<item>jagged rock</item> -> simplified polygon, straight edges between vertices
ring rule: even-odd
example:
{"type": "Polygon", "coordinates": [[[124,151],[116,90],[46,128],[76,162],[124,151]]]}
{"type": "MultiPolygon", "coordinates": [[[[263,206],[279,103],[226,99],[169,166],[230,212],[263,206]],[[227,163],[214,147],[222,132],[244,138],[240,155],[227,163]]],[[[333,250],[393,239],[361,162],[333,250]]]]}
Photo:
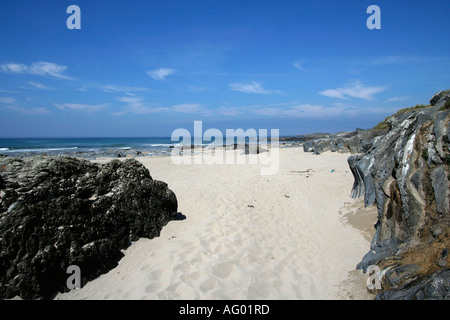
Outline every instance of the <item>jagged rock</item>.
{"type": "Polygon", "coordinates": [[[55,292],[67,290],[65,286],[68,275],[66,271],[69,265],[80,266],[83,285],[88,281],[113,268],[124,254],[120,251],[140,237],[152,238],[158,236],[162,227],[177,215],[177,198],[164,182],[153,180],[148,170],[136,160],[130,159],[123,161],[115,160],[102,165],[67,157],[40,157],[21,159],[7,157],[0,160],[0,298],[11,298],[17,296],[27,299],[49,299],[55,292]]]}
{"type": "MultiPolygon", "coordinates": [[[[445,269],[433,273],[424,279],[419,279],[419,280],[409,277],[410,282],[407,283],[397,288],[379,293],[376,295],[375,299],[380,300],[450,300],[450,269],[445,269]]],[[[410,272],[409,276],[414,275],[414,272],[410,272]]]]}
{"type": "Polygon", "coordinates": [[[300,135],[285,137],[279,137],[279,142],[288,141],[303,142],[315,139],[326,138],[327,138],[331,135],[328,133],[311,133],[313,134],[308,134],[300,135]]]}
{"type": "Polygon", "coordinates": [[[416,279],[412,278],[418,273],[419,267],[414,264],[405,264],[407,265],[402,265],[398,267],[389,269],[385,274],[383,280],[388,283],[388,287],[396,287],[400,284],[403,284],[405,286],[416,279]]]}
{"type": "Polygon", "coordinates": [[[437,264],[439,267],[443,267],[447,266],[448,251],[447,247],[446,249],[445,247],[441,253],[441,256],[437,264]]]}
{"type": "Polygon", "coordinates": [[[356,268],[366,271],[367,267],[375,264],[382,265],[385,272],[386,284],[377,298],[384,299],[440,298],[448,296],[449,284],[441,285],[442,281],[449,278],[448,272],[442,270],[444,263],[437,263],[442,247],[448,248],[450,244],[449,181],[449,110],[440,110],[441,106],[449,99],[450,90],[436,94],[431,100],[433,107],[410,111],[392,117],[388,120],[389,132],[373,140],[373,145],[365,153],[349,157],[348,162],[355,179],[351,195],[356,198],[364,193],[365,205],[376,203],[378,211],[378,220],[375,225],[376,231],[370,249],[356,268]],[[408,256],[410,260],[419,261],[417,265],[400,262],[404,256],[408,256]],[[425,262],[431,259],[437,262],[432,264],[425,262]]]}
{"type": "Polygon", "coordinates": [[[375,201],[376,193],[375,195],[374,183],[371,174],[371,168],[373,167],[375,160],[373,156],[369,155],[355,155],[349,157],[347,161],[355,179],[354,180],[354,185],[352,191],[352,197],[356,198],[361,196],[364,190],[364,194],[365,206],[371,206],[375,201]]]}
{"type": "Polygon", "coordinates": [[[263,152],[267,152],[267,150],[259,146],[259,144],[254,144],[248,145],[250,144],[245,143],[244,150],[243,154],[259,154],[263,152]]]}
{"type": "Polygon", "coordinates": [[[368,130],[358,129],[355,131],[345,132],[329,135],[328,136],[309,140],[303,143],[304,152],[322,152],[326,151],[339,152],[349,152],[354,154],[359,153],[364,153],[370,149],[381,136],[387,132],[387,130],[368,130]]]}
{"type": "Polygon", "coordinates": [[[449,101],[450,99],[450,90],[445,90],[447,91],[441,91],[435,94],[430,100],[430,104],[433,106],[438,105],[436,104],[440,103],[438,107],[440,107],[444,105],[446,101],[449,101]]]}

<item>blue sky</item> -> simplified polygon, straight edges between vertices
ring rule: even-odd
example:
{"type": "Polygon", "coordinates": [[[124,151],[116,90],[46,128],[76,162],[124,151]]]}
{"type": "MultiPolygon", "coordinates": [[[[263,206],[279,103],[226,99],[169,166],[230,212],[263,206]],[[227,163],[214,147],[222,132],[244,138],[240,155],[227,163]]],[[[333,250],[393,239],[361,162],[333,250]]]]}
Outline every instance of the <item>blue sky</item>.
{"type": "Polygon", "coordinates": [[[281,136],[314,132],[337,132],[372,127],[400,108],[428,102],[432,95],[438,91],[450,88],[450,22],[448,18],[450,2],[446,0],[415,1],[357,0],[335,1],[327,0],[265,1],[231,0],[133,1],[98,0],[46,1],[2,0],[0,14],[0,137],[132,137],[169,136],[176,127],[193,130],[193,120],[203,120],[203,128],[280,129],[281,136]],[[368,5],[377,4],[381,10],[381,30],[369,30],[366,25],[368,5]],[[65,9],[73,3],[81,8],[81,30],[69,30],[65,23],[70,16],[65,9]]]}

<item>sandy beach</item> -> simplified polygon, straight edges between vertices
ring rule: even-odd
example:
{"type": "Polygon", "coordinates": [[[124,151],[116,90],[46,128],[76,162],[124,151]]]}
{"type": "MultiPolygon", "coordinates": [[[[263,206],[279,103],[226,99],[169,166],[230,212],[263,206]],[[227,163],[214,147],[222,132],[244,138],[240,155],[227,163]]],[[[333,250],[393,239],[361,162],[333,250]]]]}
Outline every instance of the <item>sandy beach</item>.
{"type": "MultiPolygon", "coordinates": [[[[245,164],[174,164],[169,157],[144,157],[136,158],[148,168],[153,179],[165,181],[176,194],[180,219],[168,223],[156,239],[139,239],[130,246],[116,268],[86,284],[83,288],[57,295],[56,299],[374,299],[365,289],[366,276],[354,268],[368,250],[376,212],[373,208],[363,208],[362,199],[353,200],[350,196],[353,178],[347,163],[348,154],[326,152],[320,155],[305,153],[298,148],[279,148],[279,171],[274,175],[260,175],[260,165],[250,163],[249,158],[259,155],[243,155],[238,151],[225,151],[246,159],[245,164]]],[[[111,159],[95,160],[102,163],[111,159]]]]}

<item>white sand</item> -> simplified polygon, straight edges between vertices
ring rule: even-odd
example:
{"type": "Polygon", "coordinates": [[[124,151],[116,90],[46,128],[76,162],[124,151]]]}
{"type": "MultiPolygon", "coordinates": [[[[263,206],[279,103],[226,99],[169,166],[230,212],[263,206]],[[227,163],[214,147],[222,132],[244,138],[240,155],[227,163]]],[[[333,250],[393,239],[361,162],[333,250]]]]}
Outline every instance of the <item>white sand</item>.
{"type": "MultiPolygon", "coordinates": [[[[280,172],[271,176],[260,175],[260,165],[245,164],[223,165],[174,165],[169,157],[146,157],[136,158],[146,166],[154,179],[165,181],[178,197],[178,211],[186,216],[186,220],[172,221],[163,228],[160,237],[152,239],[141,239],[130,246],[116,268],[87,284],[81,289],[58,295],[55,299],[362,299],[373,298],[365,291],[364,282],[367,276],[355,270],[356,265],[369,249],[368,235],[345,222],[344,216],[359,207],[362,202],[350,198],[353,177],[347,163],[348,154],[326,152],[318,156],[303,152],[302,148],[280,148],[280,172]]],[[[368,221],[361,227],[369,230],[375,221],[368,221]]]]}

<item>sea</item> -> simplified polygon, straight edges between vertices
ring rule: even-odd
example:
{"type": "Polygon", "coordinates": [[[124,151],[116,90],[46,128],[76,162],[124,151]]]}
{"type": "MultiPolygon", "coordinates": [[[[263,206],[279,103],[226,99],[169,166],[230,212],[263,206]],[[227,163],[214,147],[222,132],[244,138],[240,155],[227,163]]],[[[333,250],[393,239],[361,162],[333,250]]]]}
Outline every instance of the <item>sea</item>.
{"type": "MultiPolygon", "coordinates": [[[[172,148],[184,145],[190,145],[194,140],[190,142],[182,141],[172,141],[170,137],[150,137],[144,138],[141,137],[137,138],[36,138],[31,138],[25,139],[21,138],[7,139],[0,139],[0,155],[11,156],[51,155],[88,156],[116,156],[119,154],[125,155],[129,153],[135,153],[146,155],[169,155],[172,148]]],[[[211,145],[223,145],[223,141],[202,141],[201,146],[211,145]]],[[[257,143],[252,140],[247,140],[250,144],[257,143]]]]}
{"type": "Polygon", "coordinates": [[[40,138],[18,139],[0,139],[0,154],[6,155],[35,154],[47,154],[51,155],[58,154],[97,153],[108,152],[117,152],[131,150],[146,152],[151,152],[155,154],[164,154],[170,151],[170,149],[179,144],[172,141],[170,137],[150,137],[148,138],[52,138],[44,139],[40,138]]]}

